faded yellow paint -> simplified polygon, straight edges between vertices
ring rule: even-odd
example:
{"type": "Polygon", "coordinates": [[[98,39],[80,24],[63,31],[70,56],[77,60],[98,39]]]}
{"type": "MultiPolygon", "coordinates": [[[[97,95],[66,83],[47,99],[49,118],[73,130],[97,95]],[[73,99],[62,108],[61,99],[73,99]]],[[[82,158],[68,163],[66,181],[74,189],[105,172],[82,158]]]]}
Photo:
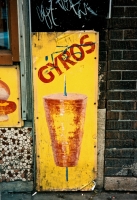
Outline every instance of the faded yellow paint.
{"type": "MultiPolygon", "coordinates": [[[[98,33],[93,31],[70,31],[72,32],[58,33],[38,33],[32,34],[33,69],[34,99],[34,113],[35,121],[36,143],[36,189],[39,191],[68,190],[91,190],[94,185],[94,180],[96,179],[97,159],[97,99],[98,77],[98,33]],[[61,167],[56,165],[53,154],[53,149],[56,148],[51,141],[52,136],[50,135],[47,123],[50,123],[50,130],[54,125],[54,128],[58,128],[56,139],[60,142],[64,143],[62,148],[66,148],[66,155],[69,154],[70,148],[69,146],[65,147],[66,137],[73,138],[74,133],[73,130],[73,121],[77,114],[73,115],[73,110],[66,115],[57,112],[56,115],[52,115],[54,122],[52,125],[48,113],[47,120],[46,119],[43,102],[43,97],[49,95],[60,93],[64,96],[65,78],[66,80],[66,88],[68,96],[63,98],[69,99],[69,93],[87,95],[86,115],[85,113],[84,131],[80,148],[80,155],[78,159],[78,163],[72,167],[61,167]],[[92,52],[88,51],[92,48],[91,42],[95,43],[95,48],[92,52]],[[53,81],[48,81],[52,73],[53,77],[53,81]],[[61,72],[57,71],[54,67],[58,66],[61,72]],[[66,132],[66,126],[68,126],[68,132],[66,132]],[[62,115],[67,118],[62,119],[62,115]],[[65,53],[60,56],[63,51],[65,53]],[[44,66],[48,66],[47,68],[42,67],[44,66]],[[55,66],[52,65],[56,62],[55,66]],[[63,59],[66,64],[63,63],[63,59]]],[[[75,132],[79,127],[81,122],[76,122],[75,126],[76,126],[75,132]]],[[[65,102],[65,100],[63,99],[59,101],[65,102]]],[[[78,101],[74,100],[75,104],[78,101]]],[[[73,146],[77,146],[74,143],[73,146]]],[[[68,107],[64,104],[65,107],[68,107]]],[[[69,143],[71,143],[70,139],[69,143]]]]}
{"type": "Polygon", "coordinates": [[[21,113],[20,94],[20,78],[19,67],[17,66],[0,66],[0,127],[21,127],[23,124],[23,122],[21,118],[21,113]]]}

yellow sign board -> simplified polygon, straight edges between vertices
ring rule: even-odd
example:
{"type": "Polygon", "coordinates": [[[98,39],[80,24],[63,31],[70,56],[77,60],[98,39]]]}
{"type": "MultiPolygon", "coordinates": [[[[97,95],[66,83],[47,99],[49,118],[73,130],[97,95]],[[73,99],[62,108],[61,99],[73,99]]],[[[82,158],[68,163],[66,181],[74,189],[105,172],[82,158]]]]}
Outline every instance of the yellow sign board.
{"type": "Polygon", "coordinates": [[[98,76],[98,33],[93,31],[71,31],[62,33],[60,32],[48,33],[44,32],[38,33],[33,33],[32,38],[33,69],[34,99],[34,113],[35,121],[36,143],[36,188],[38,191],[71,190],[92,190],[95,184],[96,174],[96,163],[97,157],[96,152],[97,146],[97,98],[98,76]]]}
{"type": "Polygon", "coordinates": [[[20,94],[20,77],[19,68],[18,66],[14,66],[10,67],[4,66],[5,67],[0,66],[0,127],[20,127],[23,125],[23,121],[21,119],[21,113],[20,94]]]}

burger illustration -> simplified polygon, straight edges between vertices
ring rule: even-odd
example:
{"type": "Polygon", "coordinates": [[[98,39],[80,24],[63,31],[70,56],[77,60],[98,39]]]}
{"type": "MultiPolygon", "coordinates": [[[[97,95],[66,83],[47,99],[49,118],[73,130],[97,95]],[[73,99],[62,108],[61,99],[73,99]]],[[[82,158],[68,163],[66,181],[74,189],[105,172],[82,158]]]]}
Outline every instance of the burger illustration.
{"type": "Polygon", "coordinates": [[[5,121],[9,120],[8,114],[12,113],[16,110],[16,106],[15,102],[9,101],[6,100],[9,98],[10,94],[10,89],[6,83],[1,80],[0,81],[0,121],[5,121]]]}

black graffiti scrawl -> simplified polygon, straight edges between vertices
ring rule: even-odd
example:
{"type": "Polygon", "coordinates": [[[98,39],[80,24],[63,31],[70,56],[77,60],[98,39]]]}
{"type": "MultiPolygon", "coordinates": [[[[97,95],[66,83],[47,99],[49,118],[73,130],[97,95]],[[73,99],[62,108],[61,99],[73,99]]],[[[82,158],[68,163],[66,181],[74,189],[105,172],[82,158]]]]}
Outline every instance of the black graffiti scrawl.
{"type": "Polygon", "coordinates": [[[106,19],[108,15],[109,9],[109,0],[57,0],[31,0],[31,16],[32,32],[48,32],[56,31],[77,30],[91,30],[93,29],[97,31],[101,29],[106,27],[107,21],[106,19]]]}

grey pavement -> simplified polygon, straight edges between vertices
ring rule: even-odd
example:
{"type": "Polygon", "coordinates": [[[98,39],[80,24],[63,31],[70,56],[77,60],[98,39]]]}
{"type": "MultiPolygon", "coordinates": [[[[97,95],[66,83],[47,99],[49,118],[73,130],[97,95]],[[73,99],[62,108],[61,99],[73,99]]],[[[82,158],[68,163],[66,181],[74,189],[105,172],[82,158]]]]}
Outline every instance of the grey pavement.
{"type": "Polygon", "coordinates": [[[137,192],[107,192],[103,191],[101,192],[94,190],[96,191],[90,192],[53,192],[35,193],[15,193],[9,192],[1,193],[1,198],[0,200],[137,200],[137,192]]]}

